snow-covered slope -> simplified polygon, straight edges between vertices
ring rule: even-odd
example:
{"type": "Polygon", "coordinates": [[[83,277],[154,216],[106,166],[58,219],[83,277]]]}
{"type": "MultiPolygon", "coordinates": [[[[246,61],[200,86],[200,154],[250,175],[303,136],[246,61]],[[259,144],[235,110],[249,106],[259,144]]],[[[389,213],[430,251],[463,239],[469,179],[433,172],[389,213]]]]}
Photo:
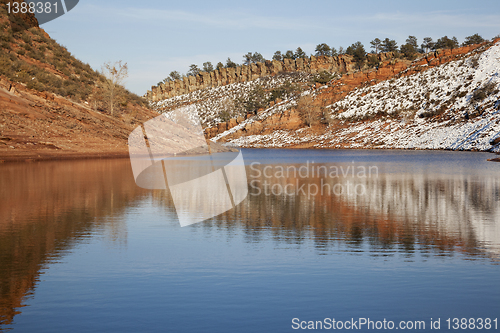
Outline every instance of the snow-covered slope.
{"type": "MultiPolygon", "coordinates": [[[[356,89],[341,100],[326,107],[328,114],[334,121],[321,133],[307,129],[300,131],[277,131],[270,134],[241,137],[229,141],[235,144],[248,147],[278,147],[301,146],[324,148],[370,148],[438,149],[500,151],[500,144],[493,145],[489,143],[500,136],[500,41],[486,50],[478,49],[461,59],[411,75],[381,82],[375,85],[356,89]]],[[[217,136],[214,140],[219,140],[231,133],[228,131],[217,136]]]]}
{"type": "Polygon", "coordinates": [[[291,83],[308,82],[310,81],[311,74],[296,72],[286,73],[270,77],[259,78],[255,80],[243,83],[234,83],[219,87],[195,91],[190,93],[151,103],[151,106],[158,112],[165,112],[183,105],[191,104],[195,104],[201,121],[204,126],[211,127],[223,121],[220,116],[221,112],[227,109],[227,104],[233,103],[237,99],[246,99],[253,89],[259,85],[268,90],[281,86],[287,81],[291,83]]]}
{"type": "MultiPolygon", "coordinates": [[[[227,105],[239,99],[245,99],[258,84],[268,92],[288,81],[292,83],[302,82],[302,95],[310,94],[315,98],[321,98],[322,94],[328,95],[339,83],[318,87],[311,84],[311,75],[297,72],[262,78],[253,81],[202,90],[151,104],[159,112],[166,112],[182,105],[195,105],[203,126],[216,128],[215,136],[211,140],[231,143],[244,147],[296,147],[319,148],[385,148],[475,150],[500,152],[500,42],[484,45],[439,66],[430,68],[416,64],[391,79],[374,84],[364,83],[333,104],[324,105],[324,120],[328,119],[329,123],[310,128],[305,125],[297,131],[297,126],[283,126],[283,119],[291,119],[290,112],[296,108],[298,96],[282,101],[246,120],[233,123],[226,132],[217,131],[217,124],[223,122],[221,114],[228,109],[227,105]],[[272,127],[277,118],[281,122],[279,126],[272,127]]],[[[300,119],[295,115],[294,121],[300,125],[300,119]]]]}
{"type": "Polygon", "coordinates": [[[469,114],[475,114],[477,110],[485,106],[492,106],[498,99],[498,87],[500,83],[500,78],[498,73],[500,69],[500,45],[496,44],[481,54],[475,53],[470,57],[457,61],[453,61],[443,65],[417,74],[383,82],[371,87],[359,89],[340,101],[328,107],[337,119],[366,119],[378,114],[409,117],[417,116],[421,117],[437,115],[442,107],[454,116],[469,114]],[[482,101],[471,102],[475,90],[482,89],[489,84],[495,85],[496,93],[490,95],[482,101]],[[343,110],[339,114],[337,110],[343,110]]]}

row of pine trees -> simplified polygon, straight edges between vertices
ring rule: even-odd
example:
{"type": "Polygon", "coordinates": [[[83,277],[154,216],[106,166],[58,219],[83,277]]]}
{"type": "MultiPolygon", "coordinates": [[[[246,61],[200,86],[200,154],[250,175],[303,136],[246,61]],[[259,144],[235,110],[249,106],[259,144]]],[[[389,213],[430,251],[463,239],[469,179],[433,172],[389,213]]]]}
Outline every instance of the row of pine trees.
{"type": "MultiPolygon", "coordinates": [[[[383,40],[376,38],[370,42],[371,54],[377,54],[381,52],[394,52],[398,56],[412,60],[420,53],[425,53],[439,49],[453,49],[459,47],[460,45],[456,37],[449,38],[448,36],[444,36],[435,41],[430,37],[425,37],[420,45],[416,36],[409,36],[404,43],[399,48],[395,40],[387,38],[383,40]]],[[[346,54],[353,56],[358,68],[360,69],[367,60],[370,67],[377,66],[377,61],[368,54],[363,44],[358,41],[345,49],[341,46],[338,50],[325,43],[318,44],[315,49],[314,56],[335,56],[346,54]]],[[[208,61],[203,63],[201,68],[195,64],[191,64],[186,74],[182,74],[177,71],[173,71],[162,82],[166,82],[180,79],[184,76],[195,76],[202,72],[210,72],[214,70],[214,65],[208,61]]],[[[310,58],[299,46],[295,51],[289,50],[285,52],[277,51],[273,54],[272,60],[282,61],[286,59],[310,58]]],[[[244,55],[242,64],[247,65],[254,63],[263,62],[266,60],[260,52],[249,52],[244,55]]],[[[481,43],[485,41],[483,37],[476,33],[476,34],[466,37],[462,46],[481,43]]],[[[225,65],[221,62],[216,65],[215,69],[225,68],[236,68],[238,64],[228,58],[225,65]]]]}

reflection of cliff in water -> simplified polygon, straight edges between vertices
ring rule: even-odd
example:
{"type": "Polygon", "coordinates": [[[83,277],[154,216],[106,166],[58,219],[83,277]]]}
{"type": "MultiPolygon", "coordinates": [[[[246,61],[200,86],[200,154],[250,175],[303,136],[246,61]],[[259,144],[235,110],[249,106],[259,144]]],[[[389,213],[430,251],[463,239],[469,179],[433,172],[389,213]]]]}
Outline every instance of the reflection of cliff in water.
{"type": "MultiPolygon", "coordinates": [[[[362,178],[352,176],[333,178],[327,176],[303,178],[292,174],[272,178],[256,177],[247,169],[251,186],[246,200],[234,209],[206,222],[220,229],[231,229],[238,224],[243,225],[248,241],[256,242],[272,233],[276,241],[299,244],[307,238],[312,238],[318,249],[326,249],[339,242],[355,249],[368,244],[371,252],[386,255],[396,252],[411,254],[418,251],[424,255],[430,252],[446,255],[458,251],[473,255],[486,253],[496,258],[500,252],[500,180],[487,176],[445,175],[394,173],[362,178]],[[360,194],[356,195],[354,190],[357,184],[360,194]]],[[[173,209],[168,197],[157,193],[157,199],[173,209]]],[[[194,207],[199,207],[202,203],[194,200],[189,203],[194,207]]]]}
{"type": "Polygon", "coordinates": [[[128,160],[48,162],[34,164],[12,164],[0,165],[0,325],[11,323],[26,297],[32,295],[41,271],[46,264],[54,261],[78,243],[96,233],[107,234],[112,241],[126,242],[126,227],[122,219],[104,219],[100,217],[118,215],[127,207],[145,192],[135,185],[128,160]]]}
{"type": "Polygon", "coordinates": [[[379,215],[385,218],[394,218],[403,221],[420,233],[425,232],[431,232],[437,238],[449,238],[455,241],[454,245],[458,245],[462,248],[471,251],[470,246],[479,247],[496,256],[500,255],[500,181],[497,177],[484,175],[478,176],[457,175],[387,174],[375,179],[358,180],[367,190],[367,195],[356,197],[352,195],[342,197],[345,202],[362,210],[369,215],[379,215]]]}

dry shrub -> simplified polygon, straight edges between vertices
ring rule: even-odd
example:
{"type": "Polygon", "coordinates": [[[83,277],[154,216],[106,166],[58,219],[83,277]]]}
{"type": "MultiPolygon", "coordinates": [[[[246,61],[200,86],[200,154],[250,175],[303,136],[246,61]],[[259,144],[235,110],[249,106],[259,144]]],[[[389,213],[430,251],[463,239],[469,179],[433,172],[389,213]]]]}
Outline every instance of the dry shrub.
{"type": "Polygon", "coordinates": [[[313,104],[313,97],[310,95],[306,95],[299,98],[297,105],[297,110],[302,119],[303,119],[304,123],[310,127],[318,123],[321,118],[322,113],[321,111],[321,107],[313,104]]]}

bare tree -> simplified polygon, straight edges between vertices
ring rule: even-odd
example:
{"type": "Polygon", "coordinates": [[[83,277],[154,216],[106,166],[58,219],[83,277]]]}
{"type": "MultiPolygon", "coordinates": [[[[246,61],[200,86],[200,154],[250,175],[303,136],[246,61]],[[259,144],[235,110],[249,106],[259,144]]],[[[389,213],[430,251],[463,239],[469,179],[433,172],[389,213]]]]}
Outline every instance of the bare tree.
{"type": "Polygon", "coordinates": [[[107,95],[109,104],[109,110],[111,115],[114,116],[114,108],[117,98],[117,94],[119,86],[128,75],[128,68],[127,63],[123,63],[121,60],[116,62],[105,62],[101,69],[105,79],[103,86],[104,90],[107,95]]]}
{"type": "Polygon", "coordinates": [[[227,122],[228,121],[232,118],[236,118],[239,114],[237,106],[234,100],[230,98],[228,98],[223,100],[221,104],[221,108],[219,113],[219,117],[223,122],[227,122]]]}
{"type": "Polygon", "coordinates": [[[321,114],[321,108],[318,106],[313,104],[313,99],[311,95],[306,95],[299,98],[297,105],[297,110],[299,114],[305,123],[307,125],[310,127],[315,124],[320,120],[321,114]]]}

